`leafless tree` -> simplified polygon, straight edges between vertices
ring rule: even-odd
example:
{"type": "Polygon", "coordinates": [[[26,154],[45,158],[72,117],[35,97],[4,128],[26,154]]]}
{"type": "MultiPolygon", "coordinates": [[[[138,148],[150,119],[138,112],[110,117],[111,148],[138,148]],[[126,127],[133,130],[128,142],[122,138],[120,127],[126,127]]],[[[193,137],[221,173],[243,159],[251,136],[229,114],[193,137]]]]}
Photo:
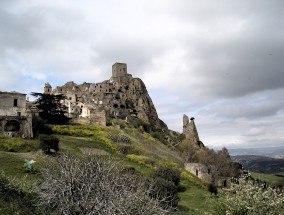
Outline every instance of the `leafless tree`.
{"type": "Polygon", "coordinates": [[[66,214],[70,215],[77,214],[91,215],[94,214],[104,214],[108,215],[121,214],[139,214],[143,215],[154,214],[167,214],[168,210],[161,208],[160,204],[160,200],[149,198],[149,194],[151,187],[145,185],[138,176],[126,170],[121,168],[111,159],[107,157],[93,157],[89,156],[82,158],[67,155],[63,155],[52,164],[43,168],[41,172],[43,179],[39,186],[39,196],[38,203],[55,214],[66,214]]]}

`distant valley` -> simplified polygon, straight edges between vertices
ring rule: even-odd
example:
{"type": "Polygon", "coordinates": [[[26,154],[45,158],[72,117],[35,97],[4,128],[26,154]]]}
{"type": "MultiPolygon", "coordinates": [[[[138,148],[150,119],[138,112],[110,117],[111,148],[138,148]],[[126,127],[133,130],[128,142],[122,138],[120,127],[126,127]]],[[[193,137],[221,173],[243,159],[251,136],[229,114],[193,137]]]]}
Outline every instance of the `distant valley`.
{"type": "Polygon", "coordinates": [[[284,176],[284,146],[282,147],[277,147],[255,148],[245,148],[233,149],[229,149],[229,152],[233,160],[242,164],[245,169],[251,171],[262,173],[272,174],[284,176]]]}
{"type": "Polygon", "coordinates": [[[262,156],[256,155],[237,155],[232,157],[233,160],[242,164],[245,169],[250,171],[262,173],[272,174],[284,176],[284,159],[277,159],[269,157],[262,156]]]}
{"type": "Polygon", "coordinates": [[[257,148],[242,148],[232,149],[228,149],[231,156],[242,155],[257,155],[274,158],[279,159],[284,159],[284,146],[280,146],[282,147],[275,147],[257,148]]]}

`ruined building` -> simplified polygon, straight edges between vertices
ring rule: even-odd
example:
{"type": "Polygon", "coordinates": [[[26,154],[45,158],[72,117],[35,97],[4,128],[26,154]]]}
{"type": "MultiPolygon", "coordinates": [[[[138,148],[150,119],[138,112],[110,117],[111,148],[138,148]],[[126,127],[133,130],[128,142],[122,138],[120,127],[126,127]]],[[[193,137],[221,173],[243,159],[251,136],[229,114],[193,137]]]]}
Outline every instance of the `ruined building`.
{"type": "Polygon", "coordinates": [[[200,141],[197,130],[194,120],[196,118],[190,118],[190,122],[188,116],[184,114],[183,117],[183,134],[185,135],[186,139],[191,140],[189,141],[199,146],[200,147],[204,147],[203,143],[200,141]]]}
{"type": "Polygon", "coordinates": [[[14,137],[32,138],[33,137],[32,126],[32,118],[31,114],[27,111],[26,106],[26,94],[24,94],[16,92],[0,92],[0,133],[6,135],[14,137]]]}
{"type": "Polygon", "coordinates": [[[68,116],[76,120],[80,120],[94,122],[104,126],[107,118],[119,118],[124,119],[127,117],[136,117],[151,125],[157,129],[167,128],[166,124],[159,119],[153,103],[142,80],[138,78],[133,78],[132,75],[127,73],[127,64],[123,63],[115,63],[112,67],[112,75],[109,80],[98,83],[84,83],[78,85],[72,81],[68,82],[64,86],[59,86],[54,89],[52,87],[49,83],[46,83],[44,87],[44,93],[49,94],[62,94],[66,96],[66,98],[63,102],[68,109],[68,116]]]}

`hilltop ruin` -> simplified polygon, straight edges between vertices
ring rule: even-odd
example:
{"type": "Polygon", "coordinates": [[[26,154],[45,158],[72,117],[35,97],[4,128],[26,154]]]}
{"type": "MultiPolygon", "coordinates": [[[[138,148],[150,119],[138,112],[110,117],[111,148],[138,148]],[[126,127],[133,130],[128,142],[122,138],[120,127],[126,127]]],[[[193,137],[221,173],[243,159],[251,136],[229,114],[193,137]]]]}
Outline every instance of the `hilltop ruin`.
{"type": "Polygon", "coordinates": [[[132,77],[132,75],[127,73],[127,64],[123,63],[115,63],[112,67],[112,75],[110,79],[99,83],[84,83],[79,85],[72,81],[68,82],[62,86],[57,86],[54,90],[49,83],[44,84],[44,94],[62,94],[66,96],[63,103],[68,109],[68,117],[80,121],[87,121],[96,123],[102,125],[106,125],[106,120],[109,118],[118,118],[125,119],[129,117],[136,117],[149,124],[155,129],[160,129],[167,128],[166,124],[158,118],[158,115],[154,105],[148,93],[145,85],[141,79],[132,77]]]}

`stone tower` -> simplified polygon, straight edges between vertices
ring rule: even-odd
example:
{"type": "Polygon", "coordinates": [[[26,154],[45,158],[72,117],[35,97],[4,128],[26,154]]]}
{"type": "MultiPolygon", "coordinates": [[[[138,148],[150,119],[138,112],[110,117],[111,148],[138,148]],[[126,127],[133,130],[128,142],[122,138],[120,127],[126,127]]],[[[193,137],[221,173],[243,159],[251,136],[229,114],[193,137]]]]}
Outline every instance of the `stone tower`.
{"type": "Polygon", "coordinates": [[[52,90],[52,89],[51,85],[47,82],[46,84],[45,82],[44,90],[44,94],[51,94],[52,90]]]}
{"type": "Polygon", "coordinates": [[[113,63],[112,70],[112,80],[115,81],[120,81],[121,79],[122,78],[127,76],[127,64],[123,63],[115,63],[114,65],[113,63]]]}
{"type": "Polygon", "coordinates": [[[198,145],[200,144],[200,142],[197,130],[194,122],[194,117],[190,118],[190,122],[188,116],[184,114],[183,117],[183,133],[186,137],[186,139],[188,139],[192,141],[194,143],[198,145]]]}

